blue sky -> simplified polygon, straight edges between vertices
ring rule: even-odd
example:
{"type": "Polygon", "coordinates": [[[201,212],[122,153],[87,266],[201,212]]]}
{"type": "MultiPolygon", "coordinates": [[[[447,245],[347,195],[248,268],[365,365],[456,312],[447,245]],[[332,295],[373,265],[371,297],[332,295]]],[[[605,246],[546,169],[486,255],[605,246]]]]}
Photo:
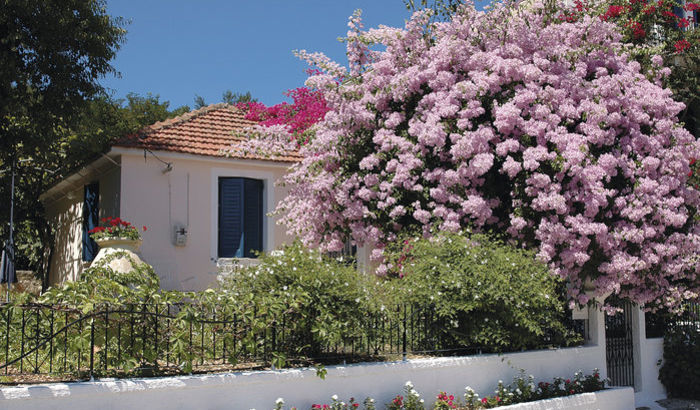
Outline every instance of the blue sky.
{"type": "Polygon", "coordinates": [[[122,98],[129,92],[159,94],[162,100],[171,101],[171,108],[186,105],[193,107],[195,94],[201,95],[207,103],[220,102],[223,91],[250,92],[263,103],[270,105],[286,100],[282,93],[286,90],[303,85],[307,64],[294,56],[291,50],[300,49],[323,52],[337,62],[345,63],[345,48],[336,39],[347,32],[347,19],[355,9],[362,9],[365,28],[381,25],[402,26],[410,14],[402,0],[251,0],[247,1],[233,0],[107,0],[108,14],[129,19],[127,39],[112,65],[121,73],[121,78],[107,77],[101,83],[113,91],[113,97],[122,98]]]}

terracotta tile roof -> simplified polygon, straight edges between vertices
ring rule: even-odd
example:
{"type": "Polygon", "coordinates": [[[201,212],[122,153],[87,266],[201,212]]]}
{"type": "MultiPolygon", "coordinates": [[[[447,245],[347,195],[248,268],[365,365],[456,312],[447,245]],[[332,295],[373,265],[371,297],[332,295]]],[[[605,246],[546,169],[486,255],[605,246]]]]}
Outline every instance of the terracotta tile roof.
{"type": "Polygon", "coordinates": [[[138,148],[145,148],[155,151],[166,151],[211,156],[244,159],[252,159],[281,162],[296,162],[302,159],[297,152],[289,152],[279,156],[266,157],[252,153],[226,155],[220,150],[227,149],[245,139],[239,135],[233,135],[257,123],[245,119],[243,113],[233,106],[225,103],[220,103],[207,106],[164,121],[155,123],[117,141],[114,146],[138,148]]]}

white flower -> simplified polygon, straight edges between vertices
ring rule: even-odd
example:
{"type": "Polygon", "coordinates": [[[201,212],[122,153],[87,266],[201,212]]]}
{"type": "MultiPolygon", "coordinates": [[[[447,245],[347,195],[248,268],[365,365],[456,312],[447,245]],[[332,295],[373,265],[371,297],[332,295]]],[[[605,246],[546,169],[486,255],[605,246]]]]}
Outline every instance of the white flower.
{"type": "Polygon", "coordinates": [[[278,399],[274,402],[279,405],[280,404],[284,404],[284,402],[283,398],[279,397],[281,398],[276,398],[278,399]]]}
{"type": "Polygon", "coordinates": [[[332,400],[336,401],[338,400],[338,396],[336,395],[335,395],[331,396],[331,398],[332,400]]]}
{"type": "Polygon", "coordinates": [[[424,403],[424,399],[420,399],[419,401],[420,403],[424,403]]]}
{"type": "Polygon", "coordinates": [[[411,381],[407,381],[405,384],[405,388],[406,387],[410,389],[412,389],[414,387],[411,381]]]}
{"type": "Polygon", "coordinates": [[[411,389],[409,393],[415,397],[420,397],[420,395],[415,389],[411,389]]]}

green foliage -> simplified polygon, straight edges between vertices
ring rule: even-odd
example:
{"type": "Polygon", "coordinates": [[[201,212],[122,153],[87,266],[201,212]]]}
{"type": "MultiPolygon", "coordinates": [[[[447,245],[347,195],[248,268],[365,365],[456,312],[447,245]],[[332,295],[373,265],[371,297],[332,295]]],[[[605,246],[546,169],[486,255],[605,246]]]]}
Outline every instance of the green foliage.
{"type": "Polygon", "coordinates": [[[363,335],[351,333],[361,329],[367,314],[373,310],[373,300],[371,296],[370,278],[358,273],[354,268],[323,255],[313,250],[305,249],[298,241],[282,249],[276,256],[261,254],[260,265],[244,268],[231,274],[222,283],[223,290],[235,300],[255,305],[259,313],[266,313],[279,317],[283,316],[293,336],[289,343],[297,343],[311,357],[318,355],[323,345],[339,343],[344,339],[351,337],[359,337],[363,335]]]}
{"type": "MultiPolygon", "coordinates": [[[[481,398],[470,386],[465,387],[464,401],[454,395],[442,391],[435,397],[436,399],[429,408],[436,410],[471,410],[492,408],[514,404],[568,396],[583,393],[599,391],[605,389],[606,380],[600,378],[598,369],[594,369],[593,374],[585,375],[580,371],[576,372],[573,378],[567,379],[556,377],[550,382],[541,382],[535,387],[533,375],[526,377],[523,369],[509,386],[499,381],[493,395],[481,398]]],[[[395,396],[391,403],[386,403],[385,408],[395,410],[422,410],[429,406],[430,400],[423,399],[409,380],[404,386],[403,392],[395,396]]],[[[330,404],[312,404],[311,409],[330,410],[342,410],[354,408],[358,408],[359,404],[352,398],[346,403],[340,400],[337,395],[332,395],[330,404]]],[[[375,410],[375,400],[367,396],[363,403],[365,410],[375,410]]],[[[285,402],[283,398],[277,398],[275,409],[283,410],[285,402]]],[[[290,407],[291,410],[297,407],[290,407]]]]}
{"type": "MultiPolygon", "coordinates": [[[[0,171],[0,198],[10,199],[10,165],[17,160],[15,224],[18,253],[17,267],[34,270],[45,277],[53,230],[43,217],[44,211],[38,198],[54,181],[72,171],[105,150],[110,141],[142,127],[189,110],[186,106],[170,112],[167,102],[158,102],[158,97],[129,94],[126,102],[107,97],[99,82],[103,76],[116,73],[110,63],[125,40],[125,21],[121,18],[107,15],[104,0],[58,0],[49,2],[37,0],[1,0],[0,5],[0,60],[2,64],[0,71],[0,171]]],[[[0,208],[0,238],[4,240],[8,235],[9,206],[0,208]]]]}
{"type": "Polygon", "coordinates": [[[669,397],[675,397],[693,399],[700,399],[700,364],[700,330],[696,322],[689,321],[686,326],[674,326],[667,330],[664,339],[663,364],[659,371],[659,379],[666,388],[669,397]]]}
{"type": "Polygon", "coordinates": [[[222,96],[222,101],[229,104],[257,102],[257,99],[252,97],[252,95],[249,91],[245,93],[232,92],[231,90],[226,90],[222,96]]]}
{"type": "Polygon", "coordinates": [[[420,399],[420,394],[414,389],[414,385],[409,381],[405,383],[404,388],[403,395],[397,395],[391,402],[386,404],[386,408],[392,410],[425,410],[424,399],[420,399]]]}
{"type": "MultiPolygon", "coordinates": [[[[564,330],[562,302],[557,293],[556,283],[529,253],[515,250],[483,236],[438,235],[434,239],[413,241],[405,260],[404,278],[379,279],[356,272],[354,267],[295,243],[274,254],[260,256],[258,265],[235,269],[224,278],[219,288],[196,292],[161,291],[157,275],[150,266],[130,261],[134,270],[120,274],[109,267],[114,258],[129,258],[129,252],[115,252],[84,271],[80,279],[48,290],[38,299],[39,305],[28,305],[32,300],[22,297],[0,309],[1,322],[11,324],[0,326],[0,350],[9,349],[11,358],[36,347],[42,360],[37,372],[62,372],[84,377],[92,345],[96,351],[94,373],[98,375],[124,375],[190,372],[212,366],[283,366],[335,362],[354,353],[352,360],[375,359],[402,353],[402,337],[410,351],[478,347],[485,351],[500,351],[557,345],[575,340],[564,330]],[[39,344],[51,335],[60,335],[55,349],[39,344]],[[52,361],[63,367],[46,369],[52,361]],[[17,341],[26,340],[23,351],[17,341]]],[[[327,372],[321,364],[316,371],[322,379],[327,372]]]]}
{"type": "Polygon", "coordinates": [[[528,349],[581,342],[564,326],[565,314],[560,281],[552,276],[545,265],[536,261],[532,252],[510,247],[486,235],[440,233],[429,239],[407,239],[392,249],[390,258],[401,278],[387,283],[387,293],[425,309],[432,309],[444,324],[442,331],[444,337],[455,345],[480,346],[495,351],[528,349]]]}
{"type": "MultiPolygon", "coordinates": [[[[130,304],[138,304],[165,301],[172,293],[160,291],[159,278],[150,265],[143,263],[139,264],[132,260],[126,252],[116,252],[101,260],[84,271],[79,280],[66,282],[60,286],[49,289],[37,300],[41,303],[49,305],[63,305],[77,308],[88,313],[98,305],[123,306],[130,304]],[[129,258],[133,268],[130,272],[124,273],[116,272],[109,267],[109,262],[116,258],[129,258]]],[[[175,293],[171,295],[178,295],[174,301],[179,301],[182,297],[175,293]]]]}
{"type": "Polygon", "coordinates": [[[407,9],[414,11],[428,7],[432,9],[439,18],[448,19],[451,15],[455,13],[460,5],[463,4],[461,0],[434,0],[431,2],[424,0],[417,1],[413,0],[403,0],[407,9]]]}
{"type": "MultiPolygon", "coordinates": [[[[257,102],[258,100],[252,97],[252,95],[249,91],[245,93],[233,92],[230,90],[226,90],[222,95],[222,102],[229,104],[231,104],[257,102]]],[[[194,103],[195,101],[195,109],[198,109],[207,106],[207,104],[203,97],[195,93],[194,103]]]]}
{"type": "Polygon", "coordinates": [[[80,112],[78,123],[67,132],[65,141],[62,145],[62,151],[65,156],[65,163],[62,169],[64,173],[68,173],[92,159],[98,154],[106,151],[111,142],[126,135],[134,133],[144,127],[190,111],[188,106],[179,107],[171,110],[169,101],[160,101],[160,96],[149,94],[143,96],[133,93],[128,93],[125,99],[112,99],[103,95],[90,100],[84,110],[80,112]]]}
{"type": "MultiPolygon", "coordinates": [[[[50,227],[42,220],[42,210],[37,200],[39,195],[50,182],[50,173],[63,163],[65,156],[62,145],[66,140],[70,128],[75,125],[88,99],[100,94],[102,89],[97,80],[115,71],[110,63],[123,41],[126,33],[123,20],[106,14],[104,1],[100,0],[1,0],[0,5],[0,60],[2,64],[0,71],[0,169],[9,168],[13,161],[22,160],[18,168],[15,218],[22,231],[17,235],[20,252],[18,266],[25,267],[29,262],[36,266],[42,256],[36,246],[37,238],[46,245],[51,235],[50,227]]],[[[0,173],[0,196],[5,201],[10,198],[10,171],[0,173]]],[[[9,207],[5,206],[0,211],[0,237],[6,238],[8,233],[4,222],[9,220],[9,207]]]]}

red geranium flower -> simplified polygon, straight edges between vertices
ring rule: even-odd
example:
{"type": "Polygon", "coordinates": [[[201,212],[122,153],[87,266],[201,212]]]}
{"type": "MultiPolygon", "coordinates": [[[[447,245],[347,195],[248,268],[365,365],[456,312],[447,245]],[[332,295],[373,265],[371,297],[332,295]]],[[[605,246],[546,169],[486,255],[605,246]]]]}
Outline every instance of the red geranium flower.
{"type": "Polygon", "coordinates": [[[606,21],[611,18],[617,17],[621,15],[625,10],[624,6],[615,5],[611,5],[606,12],[606,13],[601,16],[600,15],[601,20],[606,21]]]}
{"type": "Polygon", "coordinates": [[[662,15],[670,19],[675,19],[679,18],[672,12],[667,10],[662,12],[662,15]]]}
{"type": "Polygon", "coordinates": [[[674,45],[675,48],[678,53],[680,53],[686,50],[691,47],[691,43],[684,39],[677,41],[674,45]]]}

